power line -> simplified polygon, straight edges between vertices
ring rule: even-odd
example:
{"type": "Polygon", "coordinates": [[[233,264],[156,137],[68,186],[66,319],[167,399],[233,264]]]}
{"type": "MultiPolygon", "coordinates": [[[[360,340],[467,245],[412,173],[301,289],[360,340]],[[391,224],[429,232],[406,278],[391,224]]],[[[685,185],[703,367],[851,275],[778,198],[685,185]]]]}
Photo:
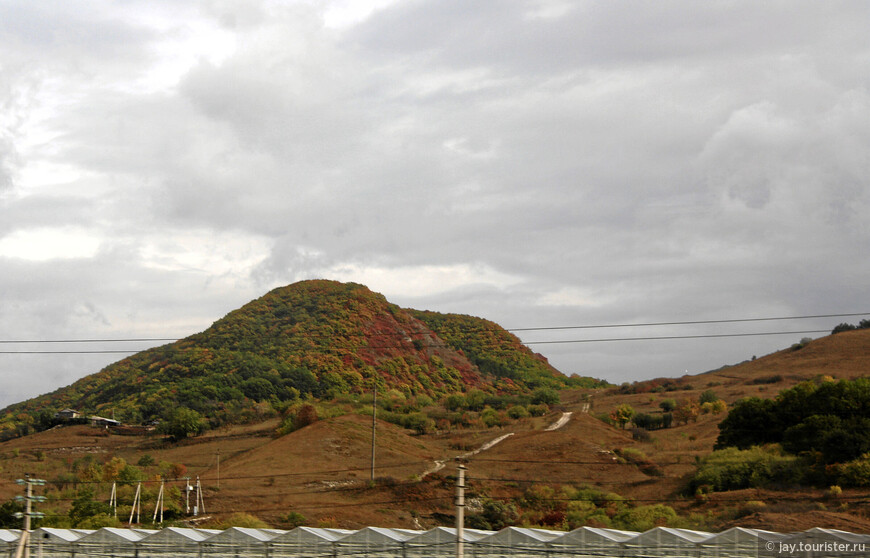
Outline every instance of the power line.
{"type": "MultiPolygon", "coordinates": [[[[870,315],[870,312],[848,313],[749,318],[659,322],[640,322],[588,325],[503,328],[507,332],[571,330],[634,327],[651,327],[735,323],[741,323],[773,321],[799,320],[838,317],[853,317],[870,315]]],[[[136,338],[95,338],[73,339],[0,339],[0,344],[100,343],[178,341],[184,339],[179,337],[138,337],[136,338]]],[[[340,334],[328,333],[314,333],[310,332],[305,334],[306,337],[348,337],[407,336],[411,334],[418,334],[422,332],[344,333],[340,334]]],[[[473,330],[490,330],[493,328],[475,328],[473,330]]],[[[827,332],[828,330],[806,332],[811,333],[827,332]]],[[[770,334],[784,334],[792,332],[782,332],[770,334]]]]}
{"type": "Polygon", "coordinates": [[[36,340],[32,339],[16,340],[0,340],[0,344],[16,344],[57,343],[98,343],[121,342],[143,342],[166,341],[178,341],[180,338],[106,338],[104,339],[52,339],[36,340]]]}
{"type": "MultiPolygon", "coordinates": [[[[653,341],[665,340],[726,338],[743,337],[790,335],[800,335],[826,333],[830,333],[830,330],[817,330],[783,331],[744,333],[661,336],[608,338],[564,340],[522,341],[523,345],[558,344],[572,344],[606,342],[653,341]]],[[[68,350],[0,351],[0,354],[134,354],[152,349],[152,348],[137,350],[133,349],[125,350],[116,350],[112,349],[100,350],[68,350]]],[[[428,343],[427,347],[449,348],[451,345],[447,343],[428,343]]],[[[369,345],[364,348],[376,350],[396,348],[393,346],[375,346],[369,345]]]]}
{"type": "Polygon", "coordinates": [[[569,326],[560,326],[525,328],[507,328],[507,331],[515,332],[520,331],[566,330],[579,329],[617,328],[624,327],[641,327],[708,324],[735,323],[811,319],[819,318],[864,316],[870,314],[866,312],[862,313],[830,314],[778,317],[768,317],[710,320],[685,321],[663,322],[633,323],[593,325],[569,326]]]}
{"type": "Polygon", "coordinates": [[[522,342],[526,345],[537,344],[555,344],[578,343],[607,342],[643,341],[658,340],[698,339],[713,338],[745,337],[760,336],[791,335],[823,333],[829,333],[831,330],[805,330],[801,331],[788,331],[743,333],[690,335],[674,336],[638,337],[588,339],[572,340],[530,341],[522,342]]]}

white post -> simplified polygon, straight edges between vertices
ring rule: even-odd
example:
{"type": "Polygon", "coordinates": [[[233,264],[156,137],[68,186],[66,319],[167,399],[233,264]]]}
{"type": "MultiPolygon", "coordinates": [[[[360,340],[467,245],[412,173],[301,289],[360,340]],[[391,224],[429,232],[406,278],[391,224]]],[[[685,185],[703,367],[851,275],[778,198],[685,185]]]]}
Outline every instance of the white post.
{"type": "Polygon", "coordinates": [[[459,463],[456,490],[456,558],[464,558],[464,512],[465,500],[464,496],[465,482],[465,472],[466,468],[464,464],[459,463]]]}

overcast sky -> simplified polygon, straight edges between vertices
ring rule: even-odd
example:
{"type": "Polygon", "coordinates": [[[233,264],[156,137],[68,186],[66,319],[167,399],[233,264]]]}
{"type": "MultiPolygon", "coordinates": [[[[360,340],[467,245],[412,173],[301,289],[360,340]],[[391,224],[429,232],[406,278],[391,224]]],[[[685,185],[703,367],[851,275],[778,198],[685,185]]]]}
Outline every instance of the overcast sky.
{"type": "MultiPolygon", "coordinates": [[[[481,316],[512,328],[713,320],[862,312],[870,310],[870,5],[866,1],[592,2],[561,0],[108,1],[0,0],[0,341],[0,351],[140,350],[156,343],[26,344],[6,341],[188,336],[272,288],[312,277],[361,282],[401,306],[481,316]]],[[[614,382],[697,373],[787,347],[807,334],[777,336],[529,345],[564,372],[595,376],[614,382]]],[[[0,354],[0,406],[56,389],[121,358],[118,354],[0,354]]],[[[519,333],[525,342],[825,329],[854,318],[519,333]]]]}

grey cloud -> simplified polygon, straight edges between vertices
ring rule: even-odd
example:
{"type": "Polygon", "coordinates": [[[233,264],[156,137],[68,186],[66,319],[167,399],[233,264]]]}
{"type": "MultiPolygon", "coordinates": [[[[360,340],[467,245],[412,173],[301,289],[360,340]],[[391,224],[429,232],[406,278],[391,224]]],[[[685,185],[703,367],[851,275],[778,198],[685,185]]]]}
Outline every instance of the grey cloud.
{"type": "MultiPolygon", "coordinates": [[[[479,266],[513,278],[502,285],[469,284],[454,290],[393,300],[402,305],[477,314],[514,327],[779,315],[851,310],[866,297],[868,226],[868,52],[865,3],[839,2],[833,7],[807,3],[571,3],[572,9],[545,19],[529,16],[538,3],[415,1],[394,4],[348,30],[325,30],[317,6],[238,2],[230,4],[134,3],[96,14],[71,16],[71,28],[60,31],[62,16],[22,4],[7,14],[25,27],[0,41],[0,63],[14,63],[19,115],[34,115],[34,103],[59,87],[71,91],[46,123],[56,135],[35,153],[44,160],[81,169],[81,177],[54,190],[0,201],[0,235],[46,224],[84,223],[105,236],[99,253],[89,260],[28,264],[5,259],[2,286],[17,301],[0,325],[9,332],[21,313],[31,335],[156,328],[167,322],[195,330],[276,285],[345,267],[479,266]],[[197,61],[174,89],[136,91],[128,87],[155,58],[163,33],[188,33],[195,23],[234,33],[238,48],[226,58],[197,61]],[[262,238],[266,258],[211,276],[170,249],[186,232],[262,238]],[[158,32],[135,23],[137,11],[179,15],[178,25],[158,32]],[[154,243],[168,245],[170,255],[146,256],[154,243]],[[39,76],[59,69],[56,82],[48,86],[39,76]],[[21,64],[29,55],[35,61],[32,73],[21,64]]],[[[748,339],[736,342],[538,346],[564,371],[605,374],[612,380],[694,371],[744,359],[795,341],[748,339]]],[[[18,168],[16,134],[0,148],[7,175],[18,168]]],[[[14,98],[5,83],[2,103],[14,98]]]]}

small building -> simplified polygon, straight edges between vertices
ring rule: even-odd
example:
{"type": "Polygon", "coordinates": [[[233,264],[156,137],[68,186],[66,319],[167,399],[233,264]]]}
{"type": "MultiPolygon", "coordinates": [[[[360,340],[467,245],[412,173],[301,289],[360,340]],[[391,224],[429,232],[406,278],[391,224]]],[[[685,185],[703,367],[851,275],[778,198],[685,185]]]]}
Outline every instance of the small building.
{"type": "Polygon", "coordinates": [[[92,426],[107,427],[116,427],[121,425],[121,422],[116,420],[103,417],[95,416],[91,416],[87,418],[92,426]]]}
{"type": "Polygon", "coordinates": [[[66,421],[76,419],[81,417],[81,413],[73,409],[67,408],[62,410],[55,413],[54,418],[57,419],[66,421]]]}

